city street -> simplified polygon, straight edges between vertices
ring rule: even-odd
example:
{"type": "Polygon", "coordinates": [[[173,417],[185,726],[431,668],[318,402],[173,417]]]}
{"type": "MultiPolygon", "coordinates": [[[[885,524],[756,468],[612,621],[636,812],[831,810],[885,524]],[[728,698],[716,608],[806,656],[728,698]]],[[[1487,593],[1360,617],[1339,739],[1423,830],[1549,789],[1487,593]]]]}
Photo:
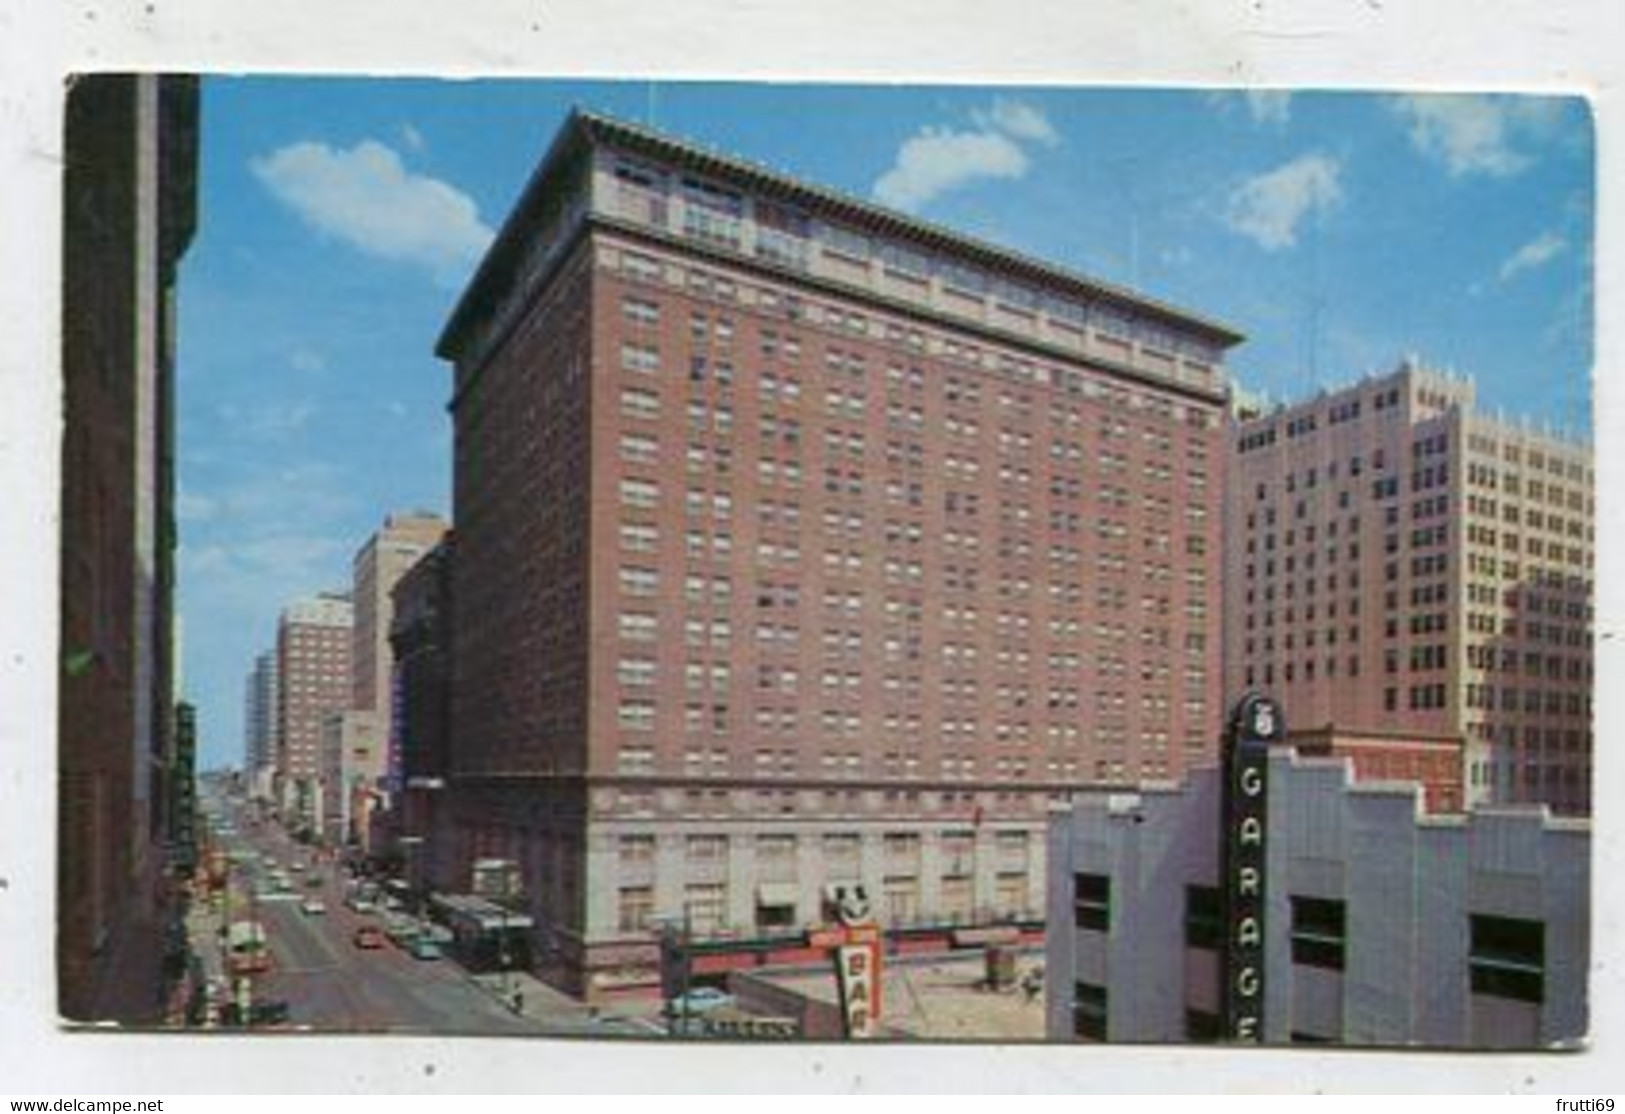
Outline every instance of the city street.
{"type": "Polygon", "coordinates": [[[485,1035],[651,1036],[651,1027],[628,1020],[590,1015],[586,1008],[521,973],[510,975],[511,985],[523,994],[522,1012],[515,1013],[501,994],[501,980],[476,979],[449,956],[428,960],[415,958],[392,941],[368,950],[354,943],[355,931],[364,924],[381,925],[378,915],[358,913],[345,906],[345,871],[334,861],[314,861],[313,850],[295,842],[272,823],[249,826],[245,815],[235,835],[223,836],[222,843],[232,855],[230,897],[220,914],[195,914],[193,944],[212,972],[221,969],[217,931],[223,920],[256,919],[263,925],[272,955],[272,970],[254,980],[254,1002],[288,1004],[287,1028],[325,1032],[382,1032],[485,1035]],[[267,857],[291,877],[296,893],[274,893],[267,857]],[[301,910],[303,900],[318,897],[327,911],[315,915],[301,910]],[[306,884],[311,875],[321,880],[319,886],[306,884]],[[292,864],[309,864],[295,872],[292,864]]]}

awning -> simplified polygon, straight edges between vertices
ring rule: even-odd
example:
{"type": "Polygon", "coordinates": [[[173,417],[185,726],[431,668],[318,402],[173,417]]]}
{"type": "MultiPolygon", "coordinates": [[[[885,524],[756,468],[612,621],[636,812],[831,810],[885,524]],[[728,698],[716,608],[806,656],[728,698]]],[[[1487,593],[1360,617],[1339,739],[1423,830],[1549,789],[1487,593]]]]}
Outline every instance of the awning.
{"type": "Polygon", "coordinates": [[[757,888],[757,904],[761,907],[772,907],[795,906],[799,898],[799,884],[788,882],[778,883],[760,883],[757,888]]]}

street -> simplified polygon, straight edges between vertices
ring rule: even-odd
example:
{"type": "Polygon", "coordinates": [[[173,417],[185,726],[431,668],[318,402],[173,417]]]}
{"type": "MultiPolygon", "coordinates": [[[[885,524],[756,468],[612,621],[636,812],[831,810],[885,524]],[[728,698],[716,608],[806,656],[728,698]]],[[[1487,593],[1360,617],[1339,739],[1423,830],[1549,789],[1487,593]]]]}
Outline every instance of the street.
{"type": "Polygon", "coordinates": [[[211,973],[222,970],[218,931],[224,921],[257,920],[263,925],[272,956],[271,970],[252,981],[255,1003],[286,1002],[288,1028],[326,1032],[387,1032],[447,1035],[503,1035],[650,1036],[652,1027],[636,1019],[601,1017],[525,974],[515,972],[508,979],[523,995],[522,1009],[515,1013],[501,993],[502,981],[486,975],[478,980],[450,957],[419,960],[391,941],[378,948],[360,948],[353,939],[359,926],[382,924],[378,915],[358,913],[344,905],[346,872],[335,860],[318,861],[312,849],[295,842],[271,822],[254,824],[240,812],[235,832],[220,839],[231,860],[229,893],[220,912],[198,912],[193,919],[193,944],[211,973]],[[286,871],[295,893],[275,893],[272,870],[286,871]],[[302,911],[302,901],[318,897],[327,911],[313,914],[302,911]]]}

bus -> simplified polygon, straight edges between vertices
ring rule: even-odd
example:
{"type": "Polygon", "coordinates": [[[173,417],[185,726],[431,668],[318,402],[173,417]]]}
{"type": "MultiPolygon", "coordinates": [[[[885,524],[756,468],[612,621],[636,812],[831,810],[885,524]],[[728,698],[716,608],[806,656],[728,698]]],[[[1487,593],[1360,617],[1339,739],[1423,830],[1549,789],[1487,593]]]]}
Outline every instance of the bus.
{"type": "Polygon", "coordinates": [[[241,920],[230,924],[226,939],[226,965],[228,974],[234,977],[264,973],[271,968],[271,953],[263,926],[259,921],[241,920]]]}
{"type": "Polygon", "coordinates": [[[528,915],[514,912],[492,901],[472,895],[435,894],[430,901],[436,918],[451,931],[450,950],[463,965],[473,972],[493,972],[505,970],[528,970],[531,965],[530,941],[534,923],[528,915]]]}

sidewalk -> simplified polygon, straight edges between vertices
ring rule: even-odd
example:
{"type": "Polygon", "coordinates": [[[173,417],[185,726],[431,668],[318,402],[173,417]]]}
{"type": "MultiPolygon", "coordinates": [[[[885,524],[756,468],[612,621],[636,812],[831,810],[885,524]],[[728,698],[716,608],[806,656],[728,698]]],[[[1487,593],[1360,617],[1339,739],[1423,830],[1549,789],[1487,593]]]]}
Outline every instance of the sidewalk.
{"type": "Polygon", "coordinates": [[[642,1020],[655,1018],[659,1011],[659,1002],[621,1002],[609,1007],[589,1006],[525,971],[515,970],[504,973],[470,973],[467,978],[499,1001],[506,996],[508,1007],[521,1016],[543,1023],[563,1023],[571,1030],[610,1032],[625,1025],[634,1035],[650,1036],[661,1030],[644,1025],[642,1020]]]}

